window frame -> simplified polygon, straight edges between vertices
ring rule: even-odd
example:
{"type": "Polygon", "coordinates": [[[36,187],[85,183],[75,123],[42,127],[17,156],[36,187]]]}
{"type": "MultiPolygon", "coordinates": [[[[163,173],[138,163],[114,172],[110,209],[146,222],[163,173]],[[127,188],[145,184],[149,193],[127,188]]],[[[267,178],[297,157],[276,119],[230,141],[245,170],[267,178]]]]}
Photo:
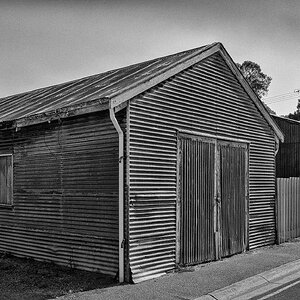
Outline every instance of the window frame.
{"type": "Polygon", "coordinates": [[[9,204],[7,200],[6,202],[8,203],[0,203],[0,209],[3,208],[13,208],[14,204],[14,200],[13,189],[14,185],[13,178],[14,177],[13,174],[14,169],[13,164],[14,163],[13,158],[13,154],[11,153],[0,153],[0,158],[3,157],[11,157],[11,192],[9,202],[9,204]]]}

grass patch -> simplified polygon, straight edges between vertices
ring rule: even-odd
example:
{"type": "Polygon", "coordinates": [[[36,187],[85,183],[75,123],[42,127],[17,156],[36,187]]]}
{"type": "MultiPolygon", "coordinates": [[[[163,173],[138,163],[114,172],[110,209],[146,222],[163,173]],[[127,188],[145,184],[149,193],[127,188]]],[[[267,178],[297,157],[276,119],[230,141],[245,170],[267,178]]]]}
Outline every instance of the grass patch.
{"type": "Polygon", "coordinates": [[[52,263],[36,261],[32,259],[15,257],[11,255],[0,252],[0,290],[1,300],[40,300],[53,298],[71,293],[106,287],[116,285],[117,281],[112,277],[110,276],[92,272],[84,271],[56,265],[52,263]]]}

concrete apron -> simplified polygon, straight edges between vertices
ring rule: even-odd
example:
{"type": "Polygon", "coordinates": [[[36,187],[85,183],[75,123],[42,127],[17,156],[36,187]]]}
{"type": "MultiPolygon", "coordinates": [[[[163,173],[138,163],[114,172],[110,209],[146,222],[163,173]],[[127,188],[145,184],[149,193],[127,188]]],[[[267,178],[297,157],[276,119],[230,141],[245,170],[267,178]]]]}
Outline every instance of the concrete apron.
{"type": "MultiPolygon", "coordinates": [[[[231,285],[209,293],[200,297],[194,300],[227,300],[235,299],[244,300],[249,299],[263,295],[270,292],[275,289],[279,289],[283,286],[287,284],[300,278],[300,259],[295,261],[288,263],[273,269],[256,275],[235,283],[231,285]]],[[[265,299],[263,296],[261,299],[265,299]]]]}

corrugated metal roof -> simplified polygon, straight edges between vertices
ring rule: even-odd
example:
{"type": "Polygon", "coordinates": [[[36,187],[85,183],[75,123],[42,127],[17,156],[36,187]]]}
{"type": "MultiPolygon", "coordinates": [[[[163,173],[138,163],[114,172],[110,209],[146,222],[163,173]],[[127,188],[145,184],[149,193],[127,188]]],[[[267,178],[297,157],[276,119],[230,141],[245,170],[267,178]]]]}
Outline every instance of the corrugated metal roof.
{"type": "Polygon", "coordinates": [[[270,125],[279,139],[283,141],[283,135],[276,123],[272,118],[240,72],[231,58],[221,43],[214,43],[212,44],[159,58],[118,69],[60,84],[28,92],[7,97],[0,99],[0,126],[4,127],[21,127],[52,120],[101,110],[109,108],[109,99],[111,99],[111,107],[117,107],[121,105],[126,101],[156,85],[218,51],[224,58],[230,69],[231,69],[256,105],[259,110],[270,125]]]}
{"type": "Polygon", "coordinates": [[[7,97],[0,99],[0,122],[11,121],[31,116],[59,110],[63,108],[72,107],[101,100],[107,103],[107,99],[120,94],[130,86],[133,86],[136,82],[140,83],[154,77],[170,67],[194,53],[197,53],[208,46],[198,48],[136,64],[126,67],[83,78],[60,84],[35,90],[28,92],[7,97]]]}

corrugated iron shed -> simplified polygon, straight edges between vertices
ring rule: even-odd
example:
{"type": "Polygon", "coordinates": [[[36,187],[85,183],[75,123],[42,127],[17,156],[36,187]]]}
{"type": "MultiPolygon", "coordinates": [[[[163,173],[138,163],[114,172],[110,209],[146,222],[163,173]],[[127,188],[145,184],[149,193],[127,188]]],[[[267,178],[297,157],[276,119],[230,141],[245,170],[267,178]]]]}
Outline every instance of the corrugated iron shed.
{"type": "Polygon", "coordinates": [[[4,130],[0,130],[0,150],[4,153],[14,153],[14,208],[0,211],[1,246],[20,255],[27,255],[88,269],[96,269],[114,275],[118,267],[118,247],[125,247],[125,261],[127,276],[132,272],[132,277],[135,282],[159,276],[181,264],[200,262],[232,254],[246,249],[275,243],[275,146],[278,140],[283,140],[283,135],[261,102],[251,89],[224,48],[219,42],[210,45],[54,86],[0,99],[0,125],[4,130]],[[203,209],[193,210],[198,206],[201,193],[207,195],[201,203],[207,210],[214,207],[211,222],[199,243],[208,243],[215,252],[208,259],[205,251],[200,256],[192,255],[193,237],[189,236],[190,243],[186,244],[178,232],[194,233],[187,220],[194,215],[193,223],[199,222],[195,216],[203,209]],[[117,146],[120,140],[108,114],[107,108],[114,108],[125,137],[126,143],[124,156],[116,154],[124,146],[117,146]],[[120,196],[125,193],[125,242],[120,243],[119,219],[117,212],[120,196]],[[207,184],[199,184],[201,170],[211,158],[215,160],[206,167],[210,170],[211,191],[207,191],[207,184]],[[230,211],[220,209],[230,207],[232,197],[237,201],[237,211],[241,211],[239,223],[233,224],[230,211]],[[232,249],[232,224],[243,232],[232,249]],[[125,163],[125,178],[116,174],[124,157],[125,163]],[[184,182],[191,182],[196,187],[191,195],[189,186],[184,190],[184,182]],[[189,136],[184,143],[185,156],[179,146],[183,135],[189,136]],[[194,203],[186,202],[185,211],[181,210],[180,198],[194,203]],[[226,175],[233,170],[238,180],[226,180],[235,177],[226,175]],[[126,182],[126,192],[122,190],[120,182],[126,182]],[[53,119],[63,119],[56,122],[45,122],[53,119]],[[13,127],[25,127],[16,132],[13,127]],[[180,170],[180,160],[185,163],[180,170]],[[180,256],[181,247],[186,247],[180,256]],[[234,169],[235,164],[241,167],[234,169]]]}
{"type": "Polygon", "coordinates": [[[277,116],[274,115],[272,116],[284,134],[285,138],[284,142],[280,145],[278,153],[276,157],[276,174],[277,178],[300,177],[300,123],[299,121],[277,116]]]}

